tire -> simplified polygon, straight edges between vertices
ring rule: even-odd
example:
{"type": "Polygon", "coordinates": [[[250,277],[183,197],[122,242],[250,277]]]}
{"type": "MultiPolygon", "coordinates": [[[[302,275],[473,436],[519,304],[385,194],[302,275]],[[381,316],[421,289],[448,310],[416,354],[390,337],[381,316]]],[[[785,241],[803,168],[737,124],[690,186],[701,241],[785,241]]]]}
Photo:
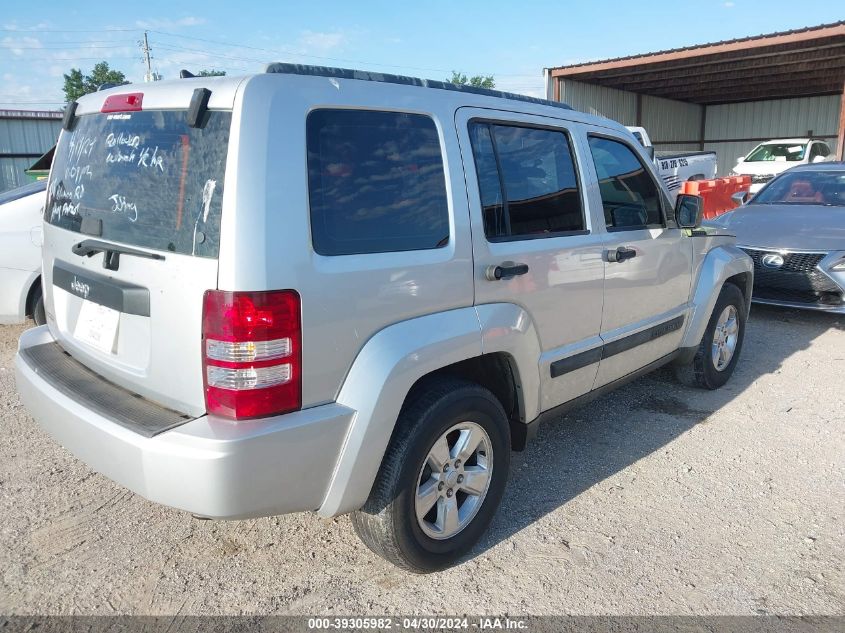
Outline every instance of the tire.
{"type": "Polygon", "coordinates": [[[36,325],[40,326],[46,324],[46,318],[43,295],[39,280],[39,285],[34,291],[32,303],[32,317],[36,325]]]}
{"type": "Polygon", "coordinates": [[[488,527],[502,498],[510,468],[510,432],[507,417],[498,399],[487,389],[462,379],[440,378],[414,390],[399,416],[397,425],[366,505],[351,515],[352,524],[359,537],[370,550],[401,568],[416,573],[428,573],[452,566],[468,553],[488,527]],[[481,437],[478,447],[465,464],[456,462],[458,443],[468,437],[481,437]],[[460,480],[482,482],[478,477],[487,468],[485,492],[474,495],[465,493],[460,480]],[[450,509],[456,511],[459,505],[467,521],[454,532],[456,525],[445,520],[450,509]],[[435,444],[445,436],[448,460],[433,460],[435,444]],[[417,513],[418,497],[422,508],[434,497],[430,512],[417,513]],[[447,462],[443,469],[433,469],[431,464],[447,462]],[[423,490],[432,491],[431,495],[417,496],[423,490]],[[438,522],[444,529],[438,533],[438,522]]]}
{"type": "MultiPolygon", "coordinates": [[[[730,379],[740,356],[745,332],[747,315],[744,297],[738,287],[731,283],[725,283],[721,290],[699,347],[692,362],[676,367],[676,375],[683,384],[713,390],[722,386],[730,379]],[[717,338],[717,328],[727,312],[728,318],[727,330],[731,329],[729,325],[732,310],[736,326],[736,339],[728,363],[722,364],[728,359],[716,355],[717,338]]],[[[723,339],[727,333],[723,331],[719,333],[723,339]]],[[[724,342],[729,348],[729,341],[724,342]]]]}

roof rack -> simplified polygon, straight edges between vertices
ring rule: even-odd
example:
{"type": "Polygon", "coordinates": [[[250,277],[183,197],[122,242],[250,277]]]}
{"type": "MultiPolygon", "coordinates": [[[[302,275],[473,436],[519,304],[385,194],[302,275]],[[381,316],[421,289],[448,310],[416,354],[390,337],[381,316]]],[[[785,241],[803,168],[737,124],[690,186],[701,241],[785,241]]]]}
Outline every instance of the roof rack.
{"type": "Polygon", "coordinates": [[[407,76],[389,74],[360,70],[277,62],[266,64],[264,73],[302,75],[370,81],[414,86],[444,90],[448,90],[501,98],[529,103],[556,107],[568,110],[573,109],[565,103],[496,90],[481,88],[465,85],[454,84],[450,82],[424,79],[407,76]]]}

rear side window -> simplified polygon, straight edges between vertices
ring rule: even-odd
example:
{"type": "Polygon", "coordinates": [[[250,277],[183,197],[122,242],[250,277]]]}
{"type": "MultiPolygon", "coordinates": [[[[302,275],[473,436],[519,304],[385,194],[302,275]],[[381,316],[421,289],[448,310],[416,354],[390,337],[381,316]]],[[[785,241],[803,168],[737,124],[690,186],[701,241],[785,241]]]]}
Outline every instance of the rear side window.
{"type": "Polygon", "coordinates": [[[601,137],[589,136],[589,142],[598,177],[606,224],[608,228],[622,230],[662,226],[661,197],[658,187],[643,164],[630,148],[624,143],[601,137]]]}
{"type": "Polygon", "coordinates": [[[584,231],[585,225],[577,176],[568,137],[563,131],[494,124],[483,122],[472,122],[469,129],[481,197],[486,237],[491,240],[514,238],[547,237],[584,231]]]}
{"type": "Polygon", "coordinates": [[[200,129],[187,125],[187,111],[151,111],[82,115],[71,132],[63,132],[53,160],[44,220],[54,225],[80,233],[83,219],[90,218],[99,229],[90,235],[105,239],[151,249],[215,258],[218,254],[221,212],[231,113],[211,111],[204,127],[200,129]]]}
{"type": "Polygon", "coordinates": [[[449,239],[448,209],[444,169],[439,136],[433,120],[423,115],[388,112],[323,109],[310,113],[306,122],[309,190],[312,238],[315,251],[322,255],[341,255],[431,249],[445,246],[449,239]]]}

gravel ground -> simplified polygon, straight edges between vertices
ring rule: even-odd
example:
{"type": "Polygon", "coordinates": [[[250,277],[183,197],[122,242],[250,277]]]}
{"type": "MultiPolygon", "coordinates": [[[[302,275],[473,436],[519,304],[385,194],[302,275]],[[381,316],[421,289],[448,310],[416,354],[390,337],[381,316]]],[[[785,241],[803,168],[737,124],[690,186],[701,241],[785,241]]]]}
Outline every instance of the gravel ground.
{"type": "Polygon", "coordinates": [[[489,533],[468,562],[433,577],[408,576],[375,557],[356,538],[346,517],[327,520],[306,514],[233,522],[202,521],[142,499],[90,470],[44,435],[20,404],[14,387],[13,354],[22,327],[0,326],[0,613],[11,614],[505,614],[844,614],[845,594],[845,317],[754,307],[741,363],[731,382],[720,391],[706,392],[680,387],[665,371],[645,378],[541,428],[537,442],[516,458],[506,497],[489,533]]]}

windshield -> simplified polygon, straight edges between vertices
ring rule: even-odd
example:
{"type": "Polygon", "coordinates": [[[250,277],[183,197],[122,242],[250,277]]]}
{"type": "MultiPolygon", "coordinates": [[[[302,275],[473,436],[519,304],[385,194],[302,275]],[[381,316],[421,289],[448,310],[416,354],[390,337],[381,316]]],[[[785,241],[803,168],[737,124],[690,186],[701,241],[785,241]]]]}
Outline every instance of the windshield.
{"type": "Polygon", "coordinates": [[[789,204],[802,205],[845,206],[845,171],[797,171],[790,173],[785,173],[772,181],[753,198],[749,204],[789,204]]]}
{"type": "Polygon", "coordinates": [[[745,158],[745,162],[782,161],[794,162],[803,160],[807,144],[783,143],[762,144],[753,151],[745,158]]]}
{"type": "Polygon", "coordinates": [[[124,113],[83,115],[77,121],[73,132],[63,132],[55,154],[45,210],[45,222],[80,233],[83,218],[92,218],[94,231],[86,227],[86,234],[136,246],[206,257],[217,257],[226,156],[231,118],[230,112],[210,112],[206,125],[200,129],[187,126],[187,111],[142,111],[124,113]]]}

